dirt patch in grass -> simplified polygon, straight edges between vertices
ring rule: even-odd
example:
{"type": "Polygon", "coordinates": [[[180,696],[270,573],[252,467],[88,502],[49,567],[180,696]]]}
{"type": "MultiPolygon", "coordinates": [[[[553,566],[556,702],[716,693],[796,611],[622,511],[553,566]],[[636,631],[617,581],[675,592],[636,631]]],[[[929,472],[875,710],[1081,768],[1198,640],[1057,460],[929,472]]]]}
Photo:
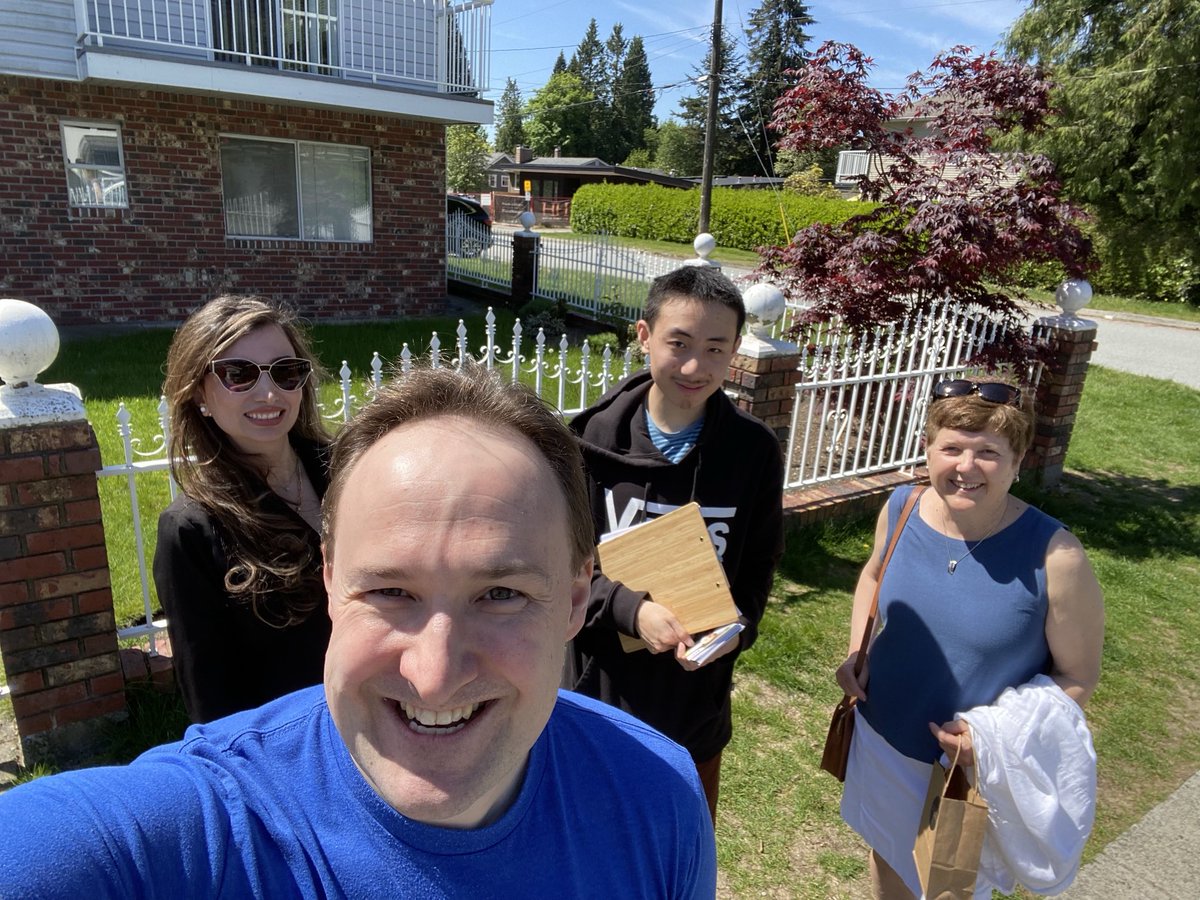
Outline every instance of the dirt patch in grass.
{"type": "Polygon", "coordinates": [[[0,701],[0,732],[0,792],[15,784],[19,769],[18,761],[20,757],[19,748],[19,738],[15,720],[12,715],[11,708],[6,701],[0,701]]]}
{"type": "Polygon", "coordinates": [[[723,867],[718,884],[718,895],[722,900],[749,896],[771,898],[856,898],[869,896],[869,881],[865,864],[866,850],[860,839],[841,822],[838,810],[841,788],[832,778],[816,770],[829,712],[823,703],[797,703],[797,695],[753,675],[739,673],[735,709],[735,737],[740,751],[727,782],[723,772],[723,799],[727,788],[742,794],[721,807],[717,839],[724,844],[723,867]],[[773,810],[764,830],[763,807],[773,810]]]}

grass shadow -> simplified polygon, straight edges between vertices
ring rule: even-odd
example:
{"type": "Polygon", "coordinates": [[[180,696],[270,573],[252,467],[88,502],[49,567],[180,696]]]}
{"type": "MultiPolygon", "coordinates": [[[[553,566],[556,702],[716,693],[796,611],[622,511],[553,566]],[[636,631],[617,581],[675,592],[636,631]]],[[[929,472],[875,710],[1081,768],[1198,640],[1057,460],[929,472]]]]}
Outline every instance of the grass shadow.
{"type": "Polygon", "coordinates": [[[1027,501],[1065,523],[1089,551],[1105,550],[1130,560],[1143,560],[1161,557],[1200,557],[1200,485],[1172,483],[1164,479],[1102,471],[1067,471],[1057,488],[1044,491],[1021,490],[1017,492],[1027,501]]]}

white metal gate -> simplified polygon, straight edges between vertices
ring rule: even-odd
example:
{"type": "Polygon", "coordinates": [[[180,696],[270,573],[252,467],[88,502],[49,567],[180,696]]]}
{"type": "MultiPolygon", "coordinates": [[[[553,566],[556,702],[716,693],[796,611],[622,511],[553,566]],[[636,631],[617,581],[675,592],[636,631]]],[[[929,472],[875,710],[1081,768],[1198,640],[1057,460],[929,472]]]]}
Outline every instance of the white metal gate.
{"type": "MultiPolygon", "coordinates": [[[[787,454],[787,488],[792,488],[903,469],[923,463],[925,457],[921,439],[930,392],[935,381],[965,373],[966,363],[983,347],[1002,338],[1006,330],[996,322],[949,301],[928,316],[921,314],[897,324],[858,336],[843,330],[837,322],[820,324],[801,337],[800,381],[796,386],[787,454]]],[[[1029,374],[1034,383],[1040,369],[1029,374]]]]}

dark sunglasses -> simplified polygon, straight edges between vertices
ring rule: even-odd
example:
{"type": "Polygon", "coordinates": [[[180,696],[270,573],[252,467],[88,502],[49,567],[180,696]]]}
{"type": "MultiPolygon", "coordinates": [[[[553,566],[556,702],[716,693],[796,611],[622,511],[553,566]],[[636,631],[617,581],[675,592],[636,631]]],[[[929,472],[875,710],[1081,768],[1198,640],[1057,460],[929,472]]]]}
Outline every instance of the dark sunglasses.
{"type": "Polygon", "coordinates": [[[262,373],[267,372],[275,385],[282,391],[297,391],[304,385],[312,371],[312,364],[307,360],[299,358],[285,358],[263,365],[244,359],[233,358],[213,360],[208,369],[217,377],[224,388],[235,393],[248,391],[256,385],[262,373]]]}
{"type": "Polygon", "coordinates": [[[954,397],[960,397],[977,394],[984,400],[994,404],[1019,406],[1022,392],[1013,385],[1002,382],[978,382],[961,379],[939,381],[933,385],[932,397],[933,401],[954,397]]]}

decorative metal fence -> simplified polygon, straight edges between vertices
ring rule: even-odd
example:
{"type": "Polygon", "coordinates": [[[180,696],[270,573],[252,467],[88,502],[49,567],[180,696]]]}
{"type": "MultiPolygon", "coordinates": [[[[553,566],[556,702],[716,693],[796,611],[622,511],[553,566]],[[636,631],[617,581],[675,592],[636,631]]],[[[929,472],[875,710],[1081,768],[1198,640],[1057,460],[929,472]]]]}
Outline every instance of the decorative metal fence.
{"type": "MultiPolygon", "coordinates": [[[[811,327],[801,338],[800,380],[796,387],[787,452],[786,487],[793,488],[913,467],[925,461],[921,438],[930,391],[935,380],[965,373],[967,362],[985,346],[1005,336],[1002,325],[949,301],[930,316],[920,314],[891,326],[856,336],[834,322],[811,327]]],[[[1039,368],[1027,373],[1030,382],[1036,384],[1039,368]]]]}
{"type": "Polygon", "coordinates": [[[508,229],[490,228],[482,223],[460,215],[449,215],[446,221],[447,270],[450,278],[474,283],[505,290],[511,290],[513,266],[513,247],[512,232],[508,229]]]}
{"type": "Polygon", "coordinates": [[[570,307],[598,321],[637,321],[650,283],[654,278],[678,268],[683,263],[678,258],[658,256],[617,244],[606,234],[587,241],[542,237],[538,247],[537,272],[534,295],[545,299],[560,300],[570,307]]]}
{"type": "MultiPolygon", "coordinates": [[[[334,397],[321,404],[322,415],[332,423],[346,423],[374,394],[389,376],[401,377],[422,361],[433,367],[459,367],[472,361],[513,381],[528,383],[536,393],[567,417],[581,411],[615,383],[643,366],[632,347],[617,355],[607,346],[600,352],[593,351],[587,341],[573,347],[564,334],[556,341],[539,329],[532,337],[525,335],[519,319],[509,335],[499,335],[494,311],[488,308],[482,344],[474,346],[461,319],[452,340],[444,343],[435,331],[428,345],[414,353],[406,342],[390,368],[376,351],[367,367],[370,373],[357,378],[346,360],[341,363],[334,397]]],[[[166,620],[154,617],[156,604],[149,577],[143,524],[141,517],[137,475],[160,471],[169,482],[169,496],[174,499],[177,487],[170,478],[167,450],[169,439],[167,405],[163,398],[158,405],[158,433],[145,439],[133,435],[130,412],[122,402],[116,415],[125,461],[98,469],[99,478],[125,478],[132,515],[132,527],[144,614],[138,624],[118,630],[121,639],[147,638],[153,651],[155,636],[166,630],[166,620]]]]}

